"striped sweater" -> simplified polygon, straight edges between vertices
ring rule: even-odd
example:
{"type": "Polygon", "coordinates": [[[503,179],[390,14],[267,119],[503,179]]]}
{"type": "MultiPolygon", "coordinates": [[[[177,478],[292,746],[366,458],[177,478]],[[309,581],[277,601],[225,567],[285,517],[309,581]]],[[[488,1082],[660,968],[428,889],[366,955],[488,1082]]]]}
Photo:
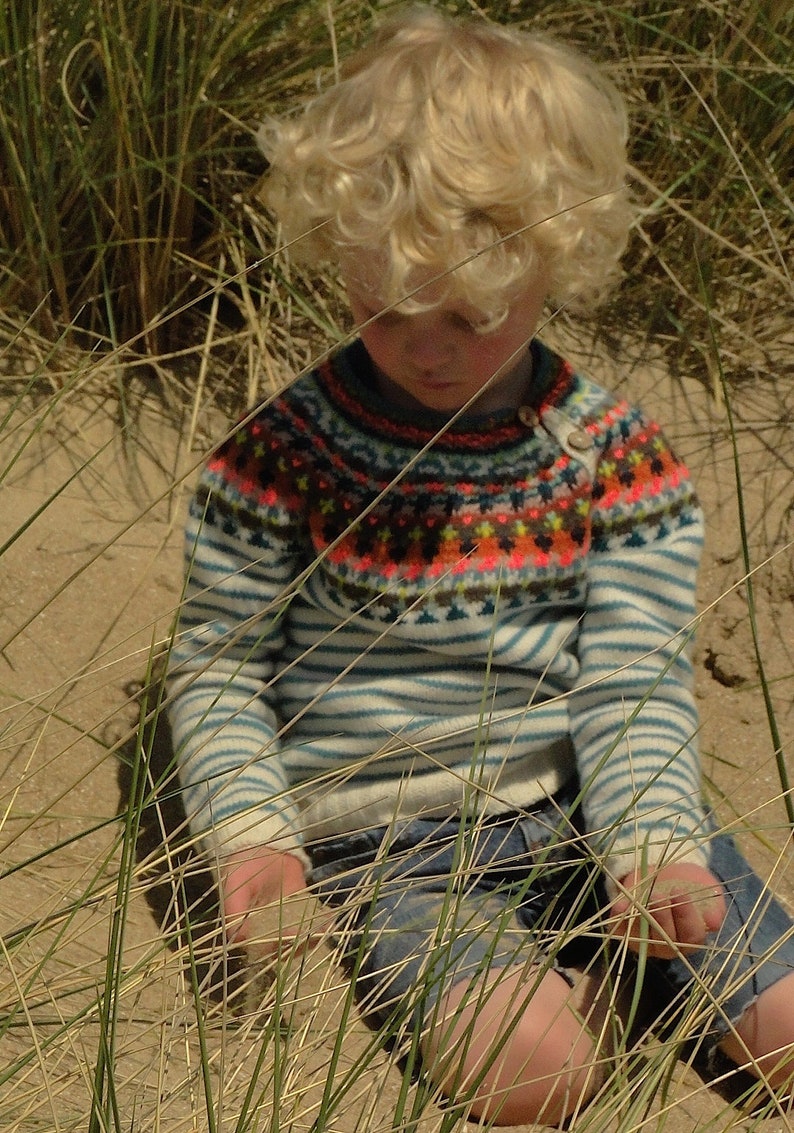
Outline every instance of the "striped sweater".
{"type": "Polygon", "coordinates": [[[697,728],[688,645],[694,614],[695,577],[702,543],[702,517],[687,474],[654,423],[574,371],[562,358],[535,341],[531,405],[497,414],[445,419],[395,408],[382,398],[363,344],[354,342],[243,423],[208,461],[191,505],[187,533],[187,583],[170,664],[170,716],[191,827],[214,855],[261,843],[298,853],[311,839],[389,823],[400,814],[445,817],[463,812],[496,813],[529,807],[578,775],[588,836],[612,877],[623,877],[643,854],[650,862],[672,853],[703,864],[697,728]]]}

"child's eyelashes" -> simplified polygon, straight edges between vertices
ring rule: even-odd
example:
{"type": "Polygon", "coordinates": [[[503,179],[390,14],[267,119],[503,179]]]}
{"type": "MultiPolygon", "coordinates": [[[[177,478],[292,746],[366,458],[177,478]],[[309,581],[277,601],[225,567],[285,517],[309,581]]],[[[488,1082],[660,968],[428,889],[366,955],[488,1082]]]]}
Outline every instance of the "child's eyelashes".
{"type": "Polygon", "coordinates": [[[379,310],[366,311],[367,319],[376,319],[381,326],[388,327],[401,325],[407,317],[395,309],[387,309],[379,310]]]}
{"type": "Polygon", "coordinates": [[[454,314],[449,317],[457,328],[472,334],[481,335],[487,331],[487,324],[480,318],[469,316],[462,314],[454,314]]]}
{"type": "MultiPolygon", "coordinates": [[[[395,308],[375,309],[361,306],[362,323],[376,322],[381,328],[396,328],[409,322],[412,316],[401,312],[395,308]]],[[[444,322],[452,328],[470,334],[479,336],[487,332],[488,325],[482,318],[457,312],[444,312],[442,317],[444,322]]]]}

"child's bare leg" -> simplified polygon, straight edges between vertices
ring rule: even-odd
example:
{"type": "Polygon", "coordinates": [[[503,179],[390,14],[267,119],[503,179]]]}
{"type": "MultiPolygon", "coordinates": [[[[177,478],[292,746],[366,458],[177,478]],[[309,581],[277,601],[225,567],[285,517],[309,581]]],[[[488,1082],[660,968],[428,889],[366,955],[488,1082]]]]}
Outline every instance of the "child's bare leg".
{"type": "Polygon", "coordinates": [[[779,1089],[791,1085],[794,1080],[794,972],[764,991],[744,1013],[731,1033],[721,1042],[721,1048],[734,1062],[760,1077],[764,1077],[774,1089],[779,1089]]]}
{"type": "Polygon", "coordinates": [[[471,1115],[505,1125],[539,1122],[550,1125],[557,1124],[593,1095],[602,1079],[596,1041],[585,1021],[601,982],[585,976],[574,991],[555,970],[541,975],[521,969],[510,973],[504,970],[491,972],[483,981],[454,984],[424,1045],[425,1064],[431,1077],[448,1096],[471,1100],[471,1115]]]}

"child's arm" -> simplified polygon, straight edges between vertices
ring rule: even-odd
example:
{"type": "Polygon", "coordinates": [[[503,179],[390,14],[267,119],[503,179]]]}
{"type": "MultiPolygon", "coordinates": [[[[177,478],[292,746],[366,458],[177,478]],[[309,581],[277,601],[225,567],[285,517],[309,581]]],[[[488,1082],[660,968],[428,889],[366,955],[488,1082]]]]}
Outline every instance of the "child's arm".
{"type": "Polygon", "coordinates": [[[671,958],[681,951],[689,951],[702,945],[709,934],[718,931],[726,914],[724,891],[720,883],[709,870],[694,864],[683,862],[664,865],[647,875],[637,868],[621,880],[619,894],[612,903],[610,928],[613,936],[625,938],[635,952],[646,946],[648,955],[658,958],[671,958]]]}
{"type": "MultiPolygon", "coordinates": [[[[687,863],[706,870],[709,827],[702,804],[700,766],[697,746],[698,720],[689,647],[695,623],[696,578],[703,538],[703,518],[685,467],[676,459],[659,430],[632,407],[620,403],[605,420],[604,443],[593,489],[592,540],[587,566],[587,591],[578,642],[580,678],[569,700],[571,730],[583,792],[583,809],[589,841],[603,864],[611,899],[617,898],[617,881],[632,876],[642,862],[650,872],[662,863],[687,863]]],[[[687,905],[677,895],[673,904],[681,910],[687,905]]]]}
{"type": "Polygon", "coordinates": [[[260,459],[254,423],[241,429],[209,461],[191,505],[186,532],[187,581],[169,664],[169,717],[187,815],[192,829],[215,861],[257,843],[302,857],[299,815],[285,768],[279,733],[278,673],[291,594],[301,567],[297,531],[299,522],[275,493],[264,502],[256,460],[260,459]]]}

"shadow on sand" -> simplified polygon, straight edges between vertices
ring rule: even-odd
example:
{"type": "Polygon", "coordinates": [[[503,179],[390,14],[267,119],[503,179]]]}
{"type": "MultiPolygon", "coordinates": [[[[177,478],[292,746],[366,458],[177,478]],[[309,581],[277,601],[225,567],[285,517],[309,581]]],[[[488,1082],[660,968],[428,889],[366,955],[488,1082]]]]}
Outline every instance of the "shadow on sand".
{"type": "Polygon", "coordinates": [[[191,836],[179,787],[170,728],[162,704],[162,680],[153,678],[151,684],[135,683],[126,688],[127,695],[139,705],[142,725],[117,747],[117,778],[120,794],[119,813],[135,841],[136,878],[159,929],[171,950],[183,958],[186,975],[198,997],[216,1003],[233,1001],[239,991],[246,966],[244,952],[226,947],[220,920],[217,884],[212,870],[191,836]]]}

